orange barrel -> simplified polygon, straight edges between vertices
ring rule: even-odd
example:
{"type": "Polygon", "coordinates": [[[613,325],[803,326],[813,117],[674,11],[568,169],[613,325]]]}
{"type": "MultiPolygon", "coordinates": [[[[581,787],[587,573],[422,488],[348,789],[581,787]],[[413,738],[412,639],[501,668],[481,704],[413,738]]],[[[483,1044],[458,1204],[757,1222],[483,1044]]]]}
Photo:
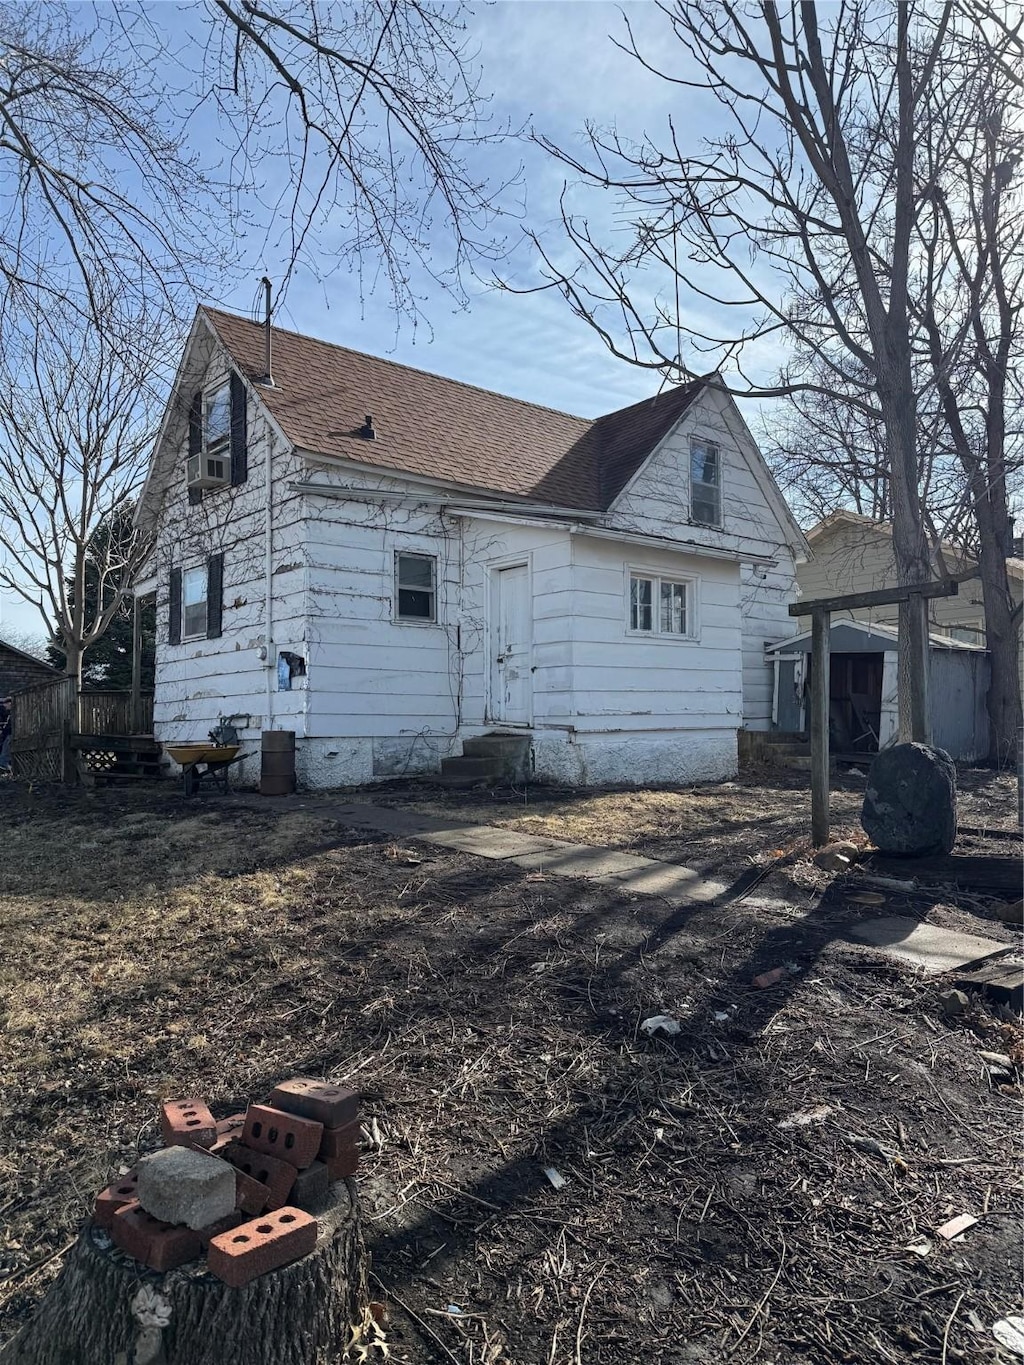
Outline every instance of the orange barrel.
{"type": "Polygon", "coordinates": [[[293,793],[296,785],[295,768],[295,732],[288,730],[264,730],[261,734],[261,770],[260,793],[264,795],[283,795],[293,793]]]}

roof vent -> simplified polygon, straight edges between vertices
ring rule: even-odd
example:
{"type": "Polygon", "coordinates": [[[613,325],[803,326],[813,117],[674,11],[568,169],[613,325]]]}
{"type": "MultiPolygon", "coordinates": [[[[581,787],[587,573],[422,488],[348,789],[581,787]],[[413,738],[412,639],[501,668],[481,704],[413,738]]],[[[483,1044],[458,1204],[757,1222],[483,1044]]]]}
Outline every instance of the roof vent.
{"type": "Polygon", "coordinates": [[[360,437],[366,440],[376,440],[376,433],[374,428],[372,415],[366,415],[363,426],[360,428],[358,433],[360,437]]]}

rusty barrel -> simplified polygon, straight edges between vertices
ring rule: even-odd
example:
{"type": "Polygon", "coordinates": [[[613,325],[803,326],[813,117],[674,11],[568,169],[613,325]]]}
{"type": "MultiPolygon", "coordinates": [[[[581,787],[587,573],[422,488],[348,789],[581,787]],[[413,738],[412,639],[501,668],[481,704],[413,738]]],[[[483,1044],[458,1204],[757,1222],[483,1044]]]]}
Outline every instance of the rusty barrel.
{"type": "Polygon", "coordinates": [[[261,768],[260,793],[264,795],[284,795],[294,792],[296,783],[295,772],[295,732],[288,730],[263,730],[261,734],[261,768]]]}

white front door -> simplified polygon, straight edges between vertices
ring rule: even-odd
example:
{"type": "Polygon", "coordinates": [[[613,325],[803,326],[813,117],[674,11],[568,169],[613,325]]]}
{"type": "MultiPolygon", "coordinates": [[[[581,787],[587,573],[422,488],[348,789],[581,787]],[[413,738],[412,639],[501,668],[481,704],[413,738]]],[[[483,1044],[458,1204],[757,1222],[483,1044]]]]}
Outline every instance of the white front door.
{"type": "Polygon", "coordinates": [[[508,725],[528,725],[532,723],[532,674],[531,670],[532,614],[528,565],[520,564],[492,571],[491,585],[491,720],[508,725]]]}

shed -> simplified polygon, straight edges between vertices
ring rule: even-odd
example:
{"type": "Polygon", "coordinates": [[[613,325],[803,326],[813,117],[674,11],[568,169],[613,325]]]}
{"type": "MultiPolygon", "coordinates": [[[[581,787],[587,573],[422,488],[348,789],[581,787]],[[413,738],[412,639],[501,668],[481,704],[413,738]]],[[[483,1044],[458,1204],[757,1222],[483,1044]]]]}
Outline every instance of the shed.
{"type": "Polygon", "coordinates": [[[59,671],[35,657],[0,640],[0,697],[5,697],[25,688],[50,681],[61,676],[59,671]]]}
{"type": "MultiPolygon", "coordinates": [[[[895,628],[845,619],[830,626],[829,726],[831,751],[837,755],[870,755],[894,741],[897,733],[897,668],[898,634],[895,628]]],[[[989,658],[985,649],[935,634],[930,635],[931,720],[934,743],[958,761],[973,762],[985,757],[989,748],[986,696],[989,685],[989,658]]],[[[790,734],[806,731],[810,678],[811,631],[807,630],[766,647],[765,656],[774,664],[773,728],[790,734]]]]}

